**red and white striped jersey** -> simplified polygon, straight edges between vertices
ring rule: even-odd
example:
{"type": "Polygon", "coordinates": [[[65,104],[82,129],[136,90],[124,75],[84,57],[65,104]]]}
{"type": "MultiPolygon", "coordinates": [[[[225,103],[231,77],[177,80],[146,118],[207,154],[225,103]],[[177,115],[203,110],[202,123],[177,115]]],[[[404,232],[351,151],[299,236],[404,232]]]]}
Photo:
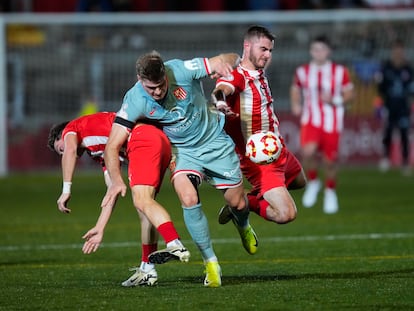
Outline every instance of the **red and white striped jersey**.
{"type": "MultiPolygon", "coordinates": [[[[116,113],[114,112],[99,112],[99,113],[83,116],[69,122],[64,129],[62,133],[63,140],[67,134],[72,134],[76,135],[78,141],[78,145],[80,149],[84,148],[90,157],[103,165],[103,156],[104,152],[116,113]]],[[[125,155],[123,152],[120,157],[125,159],[125,155]]]]}
{"type": "Polygon", "coordinates": [[[330,94],[332,97],[337,96],[341,96],[342,91],[353,88],[348,69],[342,65],[331,62],[328,62],[320,67],[312,62],[298,67],[296,70],[294,78],[294,86],[298,87],[302,92],[303,104],[303,109],[301,119],[301,124],[306,126],[310,124],[318,128],[322,128],[326,132],[330,133],[341,132],[344,125],[344,106],[335,106],[322,101],[322,94],[330,94]]]}
{"type": "Polygon", "coordinates": [[[279,135],[278,125],[279,127],[279,121],[275,113],[273,103],[274,102],[268,82],[263,70],[248,70],[239,65],[236,69],[234,69],[231,76],[219,78],[216,83],[216,86],[223,84],[229,86],[233,90],[231,95],[226,97],[226,102],[233,112],[239,114],[239,116],[226,118],[226,124],[225,128],[227,133],[231,136],[240,150],[244,152],[247,139],[252,134],[258,131],[271,131],[279,135]]]}

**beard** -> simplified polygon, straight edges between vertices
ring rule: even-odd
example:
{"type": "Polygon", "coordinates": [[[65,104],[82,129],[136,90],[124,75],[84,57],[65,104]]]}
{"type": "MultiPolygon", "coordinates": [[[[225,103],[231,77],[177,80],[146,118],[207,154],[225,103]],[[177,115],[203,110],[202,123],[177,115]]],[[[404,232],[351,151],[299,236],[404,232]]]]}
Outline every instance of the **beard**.
{"type": "Polygon", "coordinates": [[[258,70],[264,69],[267,63],[267,60],[264,60],[255,56],[255,55],[251,53],[249,59],[250,63],[251,62],[257,71],[258,70]]]}

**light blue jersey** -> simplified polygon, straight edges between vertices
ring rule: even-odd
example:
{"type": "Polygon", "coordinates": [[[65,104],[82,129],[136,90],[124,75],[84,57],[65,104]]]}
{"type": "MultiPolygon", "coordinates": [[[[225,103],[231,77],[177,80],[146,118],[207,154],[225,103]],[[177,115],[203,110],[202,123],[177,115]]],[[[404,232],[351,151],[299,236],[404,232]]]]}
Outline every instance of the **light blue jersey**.
{"type": "Polygon", "coordinates": [[[196,58],[192,60],[184,61],[175,59],[165,63],[166,73],[168,81],[168,92],[165,98],[159,102],[156,101],[145,91],[140,82],[137,82],[125,95],[121,109],[118,111],[117,116],[132,122],[153,120],[160,124],[173,145],[177,147],[198,147],[215,139],[220,133],[224,124],[224,117],[219,113],[210,110],[207,104],[202,87],[200,79],[209,76],[208,68],[206,64],[207,60],[202,58],[196,58]]]}
{"type": "MultiPolygon", "coordinates": [[[[166,75],[168,87],[167,93],[164,99],[156,102],[145,90],[140,82],[136,83],[126,94],[117,116],[133,123],[152,121],[162,126],[164,131],[171,143],[175,160],[170,163],[172,178],[180,174],[197,175],[202,179],[206,179],[217,189],[225,189],[239,187],[243,181],[238,157],[235,152],[233,140],[224,132],[224,114],[210,110],[202,88],[200,79],[210,75],[208,59],[196,58],[191,60],[184,61],[175,59],[165,63],[166,75]]],[[[182,204],[185,224],[192,238],[199,249],[204,261],[217,261],[211,242],[207,219],[201,208],[201,201],[191,206],[182,204]]],[[[249,221],[244,219],[243,227],[249,221]]]]}
{"type": "Polygon", "coordinates": [[[224,122],[224,115],[208,107],[200,79],[206,77],[210,74],[207,59],[201,58],[197,58],[185,61],[174,59],[165,63],[168,86],[167,96],[161,101],[157,102],[147,93],[140,82],[136,83],[125,95],[121,108],[116,115],[134,123],[141,121],[145,122],[152,121],[162,126],[173,147],[173,152],[176,157],[175,165],[172,165],[172,173],[189,173],[198,174],[202,177],[207,177],[210,183],[216,187],[223,189],[240,185],[242,181],[239,160],[234,151],[234,144],[232,140],[223,130],[224,122]]]}

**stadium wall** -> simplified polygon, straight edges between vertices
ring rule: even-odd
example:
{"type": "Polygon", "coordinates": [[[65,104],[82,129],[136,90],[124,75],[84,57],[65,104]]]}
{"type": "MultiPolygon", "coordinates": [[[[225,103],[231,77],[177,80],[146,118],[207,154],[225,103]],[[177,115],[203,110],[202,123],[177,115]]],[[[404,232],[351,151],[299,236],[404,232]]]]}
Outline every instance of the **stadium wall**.
{"type": "MultiPolygon", "coordinates": [[[[54,169],[59,166],[59,159],[46,148],[47,133],[51,125],[94,111],[118,109],[125,91],[135,83],[135,62],[138,55],[153,49],[159,50],[165,59],[201,56],[212,56],[221,52],[242,52],[242,35],[250,24],[265,24],[277,36],[272,65],[267,70],[282,128],[287,129],[286,136],[297,137],[297,120],[293,120],[289,112],[289,87],[295,66],[308,61],[308,45],[310,38],[317,34],[325,33],[330,36],[335,47],[334,59],[350,67],[356,90],[356,97],[347,112],[347,131],[342,142],[342,161],[348,165],[376,163],[381,154],[380,127],[378,98],[372,78],[381,61],[388,56],[390,42],[398,36],[407,42],[407,55],[413,56],[413,41],[414,12],[410,10],[331,10],[327,11],[279,11],[212,13],[138,13],[10,14],[0,16],[0,30],[3,37],[0,53],[0,121],[0,176],[15,171],[54,169]]],[[[206,94],[212,89],[213,81],[206,79],[205,84],[206,94]]],[[[289,139],[289,147],[296,153],[297,147],[294,139],[289,139]]]]}

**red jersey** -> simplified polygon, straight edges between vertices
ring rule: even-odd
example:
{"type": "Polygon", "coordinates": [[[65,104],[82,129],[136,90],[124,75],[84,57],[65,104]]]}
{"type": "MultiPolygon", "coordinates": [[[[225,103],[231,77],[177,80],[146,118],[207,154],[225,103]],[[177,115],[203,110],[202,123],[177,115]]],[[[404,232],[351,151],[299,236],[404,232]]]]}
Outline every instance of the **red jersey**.
{"type": "Polygon", "coordinates": [[[325,65],[319,66],[311,62],[297,68],[294,77],[294,85],[302,90],[303,104],[303,111],[301,117],[301,125],[311,125],[328,133],[340,133],[344,125],[344,114],[345,110],[343,105],[335,106],[322,101],[323,94],[329,94],[333,97],[340,96],[342,91],[353,87],[348,70],[342,65],[331,62],[327,62],[325,65]]]}
{"type": "Polygon", "coordinates": [[[226,121],[225,130],[234,140],[238,149],[241,154],[245,154],[245,145],[249,136],[258,131],[271,131],[279,135],[279,129],[278,131],[279,122],[274,110],[273,102],[274,102],[268,82],[263,70],[248,70],[239,65],[232,73],[231,77],[223,77],[218,79],[216,85],[224,84],[232,88],[232,94],[226,97],[226,102],[233,112],[240,115],[237,117],[226,117],[226,121]]]}
{"type": "MultiPolygon", "coordinates": [[[[66,135],[73,134],[77,136],[79,149],[85,149],[89,156],[96,161],[103,164],[103,157],[104,151],[112,126],[113,121],[117,113],[113,112],[100,112],[95,114],[83,116],[69,122],[62,132],[62,138],[64,139],[66,135]]],[[[125,153],[123,150],[120,156],[120,160],[125,160],[125,153]]]]}
{"type": "Polygon", "coordinates": [[[226,116],[225,130],[232,138],[236,145],[235,151],[239,154],[241,167],[243,173],[253,187],[252,193],[261,196],[270,189],[283,186],[288,186],[298,175],[301,171],[301,165],[294,155],[285,147],[279,159],[267,165],[258,165],[251,162],[249,158],[245,156],[245,148],[248,137],[252,134],[260,130],[273,132],[280,136],[279,129],[279,121],[274,110],[274,101],[268,83],[268,81],[264,74],[263,70],[248,70],[239,65],[236,69],[234,69],[231,76],[218,79],[216,85],[225,84],[233,89],[232,94],[226,97],[226,104],[239,116],[226,116]]]}

